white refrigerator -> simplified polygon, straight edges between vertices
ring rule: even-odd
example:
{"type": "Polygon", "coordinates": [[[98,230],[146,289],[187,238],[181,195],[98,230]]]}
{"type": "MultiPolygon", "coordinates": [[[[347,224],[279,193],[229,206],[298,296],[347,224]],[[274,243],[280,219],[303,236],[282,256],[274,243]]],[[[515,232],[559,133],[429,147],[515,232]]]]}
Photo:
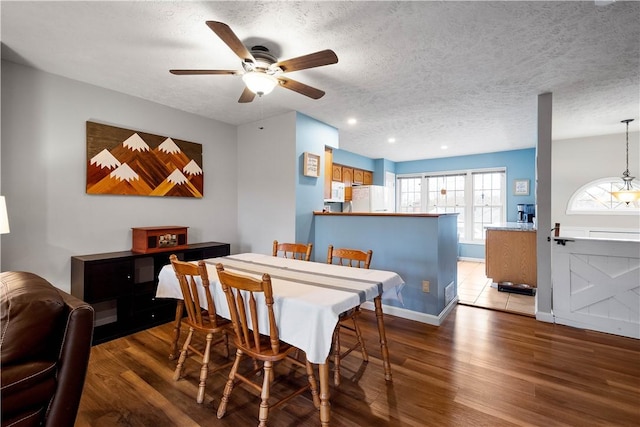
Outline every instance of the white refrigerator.
{"type": "Polygon", "coordinates": [[[391,213],[395,211],[393,200],[390,196],[388,188],[383,186],[369,185],[362,186],[352,186],[352,212],[382,212],[391,213]]]}

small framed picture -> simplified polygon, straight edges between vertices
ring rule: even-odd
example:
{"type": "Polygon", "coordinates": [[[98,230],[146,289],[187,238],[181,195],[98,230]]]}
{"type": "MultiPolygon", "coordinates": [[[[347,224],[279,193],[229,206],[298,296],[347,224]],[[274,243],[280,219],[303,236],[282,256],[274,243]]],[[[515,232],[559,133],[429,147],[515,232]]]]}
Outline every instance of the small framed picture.
{"type": "Polygon", "coordinates": [[[303,169],[303,174],[306,176],[315,177],[319,177],[320,167],[320,156],[306,152],[305,151],[303,162],[304,166],[303,169]]]}
{"type": "Polygon", "coordinates": [[[519,196],[528,196],[530,191],[529,188],[529,183],[530,183],[529,179],[515,179],[514,182],[514,195],[519,196]]]}

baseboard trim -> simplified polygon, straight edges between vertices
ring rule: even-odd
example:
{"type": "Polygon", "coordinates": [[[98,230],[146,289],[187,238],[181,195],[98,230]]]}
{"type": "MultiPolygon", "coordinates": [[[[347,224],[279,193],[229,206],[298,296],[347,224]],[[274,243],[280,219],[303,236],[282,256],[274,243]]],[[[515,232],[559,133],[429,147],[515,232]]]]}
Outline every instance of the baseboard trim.
{"type": "MultiPolygon", "coordinates": [[[[435,315],[424,313],[414,311],[398,307],[383,304],[382,306],[384,314],[388,314],[402,318],[436,326],[440,326],[450,312],[454,309],[458,302],[458,296],[456,295],[453,300],[449,303],[439,315],[435,315]]],[[[374,302],[366,302],[361,305],[362,308],[373,311],[375,310],[374,302]]]]}
{"type": "Polygon", "coordinates": [[[486,259],[482,258],[463,257],[458,257],[458,261],[468,261],[473,262],[484,263],[486,259]]]}
{"type": "Polygon", "coordinates": [[[550,323],[555,323],[555,316],[550,312],[543,312],[536,310],[535,316],[536,320],[545,322],[550,323]]]}

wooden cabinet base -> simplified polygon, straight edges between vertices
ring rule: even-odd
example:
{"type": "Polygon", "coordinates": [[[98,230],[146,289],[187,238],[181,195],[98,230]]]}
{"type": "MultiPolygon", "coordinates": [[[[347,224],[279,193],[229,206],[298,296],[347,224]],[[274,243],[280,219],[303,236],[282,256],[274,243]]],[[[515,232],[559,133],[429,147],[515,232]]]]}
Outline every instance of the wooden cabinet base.
{"type": "Polygon", "coordinates": [[[181,248],[174,247],[158,253],[138,253],[129,251],[77,256],[71,257],[71,294],[91,304],[95,309],[94,332],[94,344],[103,342],[170,321],[175,317],[176,300],[155,297],[157,286],[158,275],[163,266],[170,263],[169,256],[175,253],[180,260],[191,261],[229,255],[231,246],[226,243],[208,242],[188,245],[181,248]]]}
{"type": "Polygon", "coordinates": [[[525,284],[533,287],[537,287],[536,231],[495,230],[489,229],[486,235],[485,249],[486,263],[486,275],[496,283],[505,282],[511,282],[515,284],[525,284]]]}

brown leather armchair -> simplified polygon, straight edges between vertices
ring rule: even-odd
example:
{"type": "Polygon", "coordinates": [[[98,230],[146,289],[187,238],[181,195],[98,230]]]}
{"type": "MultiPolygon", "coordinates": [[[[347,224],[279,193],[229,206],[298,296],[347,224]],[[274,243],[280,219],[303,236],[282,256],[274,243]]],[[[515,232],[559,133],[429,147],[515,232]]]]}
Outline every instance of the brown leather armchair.
{"type": "Polygon", "coordinates": [[[0,388],[1,426],[74,426],[86,374],[92,342],[94,311],[90,305],[55,287],[39,276],[26,272],[2,272],[0,276],[0,342],[1,384],[0,388]]]}

